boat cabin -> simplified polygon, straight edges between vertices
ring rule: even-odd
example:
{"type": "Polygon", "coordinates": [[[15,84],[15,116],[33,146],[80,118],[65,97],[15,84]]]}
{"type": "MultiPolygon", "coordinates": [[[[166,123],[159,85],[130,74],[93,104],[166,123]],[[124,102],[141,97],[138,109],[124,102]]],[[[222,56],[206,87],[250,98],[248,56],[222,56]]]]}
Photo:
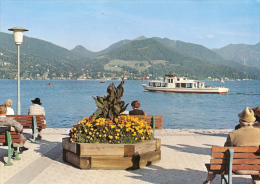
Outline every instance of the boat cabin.
{"type": "Polygon", "coordinates": [[[149,81],[148,86],[153,87],[157,87],[174,88],[203,88],[205,87],[204,82],[198,82],[193,80],[189,80],[188,77],[179,77],[175,74],[166,74],[164,78],[164,81],[149,81]]]}

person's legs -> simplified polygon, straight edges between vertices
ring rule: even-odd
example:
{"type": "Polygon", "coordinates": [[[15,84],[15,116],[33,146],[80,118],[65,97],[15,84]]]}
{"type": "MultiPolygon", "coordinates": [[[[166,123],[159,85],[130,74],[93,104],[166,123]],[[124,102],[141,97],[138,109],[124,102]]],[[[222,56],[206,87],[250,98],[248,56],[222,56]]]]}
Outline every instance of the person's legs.
{"type": "Polygon", "coordinates": [[[260,184],[260,175],[251,175],[253,184],[260,184]]]}
{"type": "Polygon", "coordinates": [[[212,174],[208,173],[207,178],[207,180],[202,183],[204,184],[210,184],[216,176],[216,174],[212,174]]]}

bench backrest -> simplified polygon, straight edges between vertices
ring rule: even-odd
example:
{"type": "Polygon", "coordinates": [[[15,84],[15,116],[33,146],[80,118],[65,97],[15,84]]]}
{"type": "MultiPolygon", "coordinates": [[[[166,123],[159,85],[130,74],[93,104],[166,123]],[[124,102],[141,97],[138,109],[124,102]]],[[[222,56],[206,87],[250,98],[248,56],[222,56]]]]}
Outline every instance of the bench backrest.
{"type": "MultiPolygon", "coordinates": [[[[162,129],[163,127],[163,116],[161,115],[154,115],[155,119],[155,128],[162,129]]],[[[139,119],[143,119],[144,120],[152,126],[153,124],[153,115],[145,115],[147,116],[141,115],[131,115],[129,116],[138,117],[139,119]]]]}
{"type": "Polygon", "coordinates": [[[245,170],[260,171],[260,148],[258,147],[212,147],[212,150],[210,164],[210,170],[212,171],[216,171],[216,174],[219,170],[219,173],[223,173],[227,172],[229,159],[229,153],[228,149],[230,148],[234,149],[233,159],[232,164],[232,169],[233,171],[240,170],[245,170]]]}
{"type": "Polygon", "coordinates": [[[44,124],[45,117],[42,115],[7,115],[7,117],[14,117],[15,120],[23,125],[24,128],[32,128],[33,124],[33,116],[35,116],[36,117],[37,127],[42,128],[40,127],[45,128],[46,126],[46,124],[44,124]]]}
{"type": "MultiPolygon", "coordinates": [[[[14,143],[20,143],[21,141],[20,137],[20,133],[14,132],[10,132],[13,144],[14,143]]],[[[0,143],[7,143],[6,133],[1,133],[0,136],[0,143]]]]}

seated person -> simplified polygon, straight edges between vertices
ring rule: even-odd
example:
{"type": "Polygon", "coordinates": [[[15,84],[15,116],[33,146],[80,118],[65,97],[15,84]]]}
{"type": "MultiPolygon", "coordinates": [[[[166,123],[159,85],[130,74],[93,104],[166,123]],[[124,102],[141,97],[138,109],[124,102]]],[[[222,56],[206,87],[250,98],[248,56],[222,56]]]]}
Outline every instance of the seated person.
{"type": "Polygon", "coordinates": [[[5,105],[7,109],[7,114],[5,115],[14,115],[14,110],[11,108],[12,104],[12,100],[8,99],[5,100],[5,105]]]}
{"type": "MultiPolygon", "coordinates": [[[[226,147],[230,147],[249,146],[257,146],[257,148],[260,144],[260,129],[252,127],[255,122],[254,111],[251,109],[247,107],[242,112],[238,114],[239,120],[239,122],[241,126],[241,128],[240,128],[229,133],[229,134],[224,145],[226,147]]],[[[215,177],[217,175],[208,173],[207,180],[202,184],[210,184],[215,177]]],[[[260,183],[260,176],[252,175],[251,176],[254,184],[260,183]]],[[[239,172],[242,174],[243,171],[239,172]]]]}
{"type": "Polygon", "coordinates": [[[28,140],[23,136],[22,131],[23,133],[23,126],[18,122],[11,117],[6,117],[7,110],[5,106],[6,105],[0,105],[0,126],[3,127],[9,126],[14,128],[15,130],[16,131],[20,133],[21,139],[21,143],[13,143],[13,146],[16,150],[18,146],[19,148],[19,153],[23,153],[21,152],[28,150],[28,148],[24,147],[24,143],[28,140]]]}
{"type": "MultiPolygon", "coordinates": [[[[42,103],[41,102],[40,98],[36,98],[33,100],[31,100],[32,104],[29,108],[28,113],[28,115],[44,115],[45,117],[45,112],[44,107],[41,106],[42,103]]],[[[38,129],[39,132],[38,137],[36,137],[37,140],[41,140],[42,138],[42,137],[41,133],[42,129],[38,129]]],[[[44,124],[46,124],[46,120],[44,120],[44,124]]]]}
{"type": "Polygon", "coordinates": [[[136,100],[132,102],[131,105],[133,109],[134,110],[129,111],[129,115],[146,115],[143,110],[138,109],[140,106],[140,102],[137,100],[136,100]]]}
{"type": "Polygon", "coordinates": [[[255,126],[260,126],[260,107],[255,107],[252,109],[254,112],[254,116],[255,114],[256,121],[254,125],[255,126]]]}

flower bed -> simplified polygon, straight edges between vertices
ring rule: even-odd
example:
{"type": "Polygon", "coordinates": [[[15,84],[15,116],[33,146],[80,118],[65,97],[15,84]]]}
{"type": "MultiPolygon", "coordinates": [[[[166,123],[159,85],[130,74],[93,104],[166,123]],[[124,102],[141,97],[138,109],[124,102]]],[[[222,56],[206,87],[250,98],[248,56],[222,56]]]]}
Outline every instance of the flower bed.
{"type": "Polygon", "coordinates": [[[110,120],[107,120],[103,118],[95,119],[91,117],[90,118],[86,117],[79,121],[78,124],[72,126],[70,133],[70,140],[73,144],[74,142],[87,143],[99,143],[122,144],[130,144],[142,141],[143,140],[152,140],[151,128],[146,121],[133,117],[129,116],[120,116],[114,119],[114,122],[110,120]]]}
{"type": "Polygon", "coordinates": [[[107,96],[103,97],[93,97],[98,108],[93,114],[92,116],[84,118],[72,127],[69,138],[63,138],[62,147],[63,145],[63,160],[72,164],[82,169],[136,169],[148,165],[161,159],[160,139],[153,139],[153,135],[151,133],[151,126],[148,125],[146,121],[130,116],[123,116],[120,114],[126,110],[127,106],[121,99],[123,93],[124,75],[120,84],[116,89],[113,83],[110,84],[107,89],[107,96]]]}

